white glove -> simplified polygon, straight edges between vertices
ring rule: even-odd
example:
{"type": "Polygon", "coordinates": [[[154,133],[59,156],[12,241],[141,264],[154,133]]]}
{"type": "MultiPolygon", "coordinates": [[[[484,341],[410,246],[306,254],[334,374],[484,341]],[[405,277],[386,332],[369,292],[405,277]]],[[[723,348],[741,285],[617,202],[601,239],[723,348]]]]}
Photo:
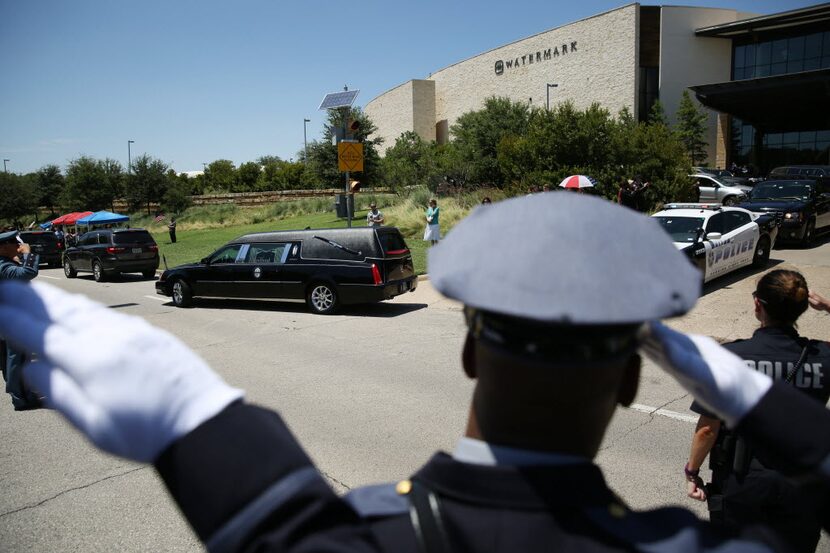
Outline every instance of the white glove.
{"type": "Polygon", "coordinates": [[[243,391],[229,386],[199,357],[175,337],[139,318],[118,313],[81,295],[73,295],[43,283],[24,284],[12,281],[0,282],[0,334],[20,348],[36,353],[39,360],[24,368],[24,377],[31,387],[44,394],[46,405],[59,411],[97,446],[111,453],[133,460],[148,462],[155,460],[167,446],[217,414],[229,404],[243,396],[243,391]]]}
{"type": "Polygon", "coordinates": [[[759,402],[773,384],[772,379],[762,373],[749,369],[741,358],[722,347],[709,337],[697,335],[687,335],[673,330],[660,323],[652,322],[645,326],[641,337],[641,351],[670,374],[706,408],[724,420],[728,426],[733,427],[759,402]]]}

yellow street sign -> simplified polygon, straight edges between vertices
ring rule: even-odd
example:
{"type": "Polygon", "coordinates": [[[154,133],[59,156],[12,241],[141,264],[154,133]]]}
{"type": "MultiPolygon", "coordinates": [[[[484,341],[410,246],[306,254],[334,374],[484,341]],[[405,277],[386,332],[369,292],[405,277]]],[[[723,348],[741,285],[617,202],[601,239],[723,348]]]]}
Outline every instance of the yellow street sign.
{"type": "Polygon", "coordinates": [[[338,143],[338,166],[340,172],[363,172],[363,144],[356,142],[348,142],[342,141],[338,143]]]}

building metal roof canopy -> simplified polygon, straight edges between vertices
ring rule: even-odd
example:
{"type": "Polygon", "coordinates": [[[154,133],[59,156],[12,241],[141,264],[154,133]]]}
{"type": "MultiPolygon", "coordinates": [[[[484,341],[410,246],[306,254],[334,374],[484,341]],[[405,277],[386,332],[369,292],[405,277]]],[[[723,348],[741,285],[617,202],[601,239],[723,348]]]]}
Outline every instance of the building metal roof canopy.
{"type": "Polygon", "coordinates": [[[318,109],[322,110],[342,108],[351,106],[359,92],[359,90],[352,90],[350,91],[343,91],[334,93],[330,93],[325,96],[318,109]]]}
{"type": "Polygon", "coordinates": [[[830,22],[830,2],[817,5],[770,15],[761,16],[697,29],[695,33],[699,36],[726,38],[734,38],[760,32],[781,30],[791,27],[802,26],[824,22],[830,22]]]}
{"type": "Polygon", "coordinates": [[[766,132],[776,132],[822,130],[830,128],[830,69],[819,70],[776,76],[693,86],[691,87],[701,104],[714,110],[732,115],[766,132]]]}

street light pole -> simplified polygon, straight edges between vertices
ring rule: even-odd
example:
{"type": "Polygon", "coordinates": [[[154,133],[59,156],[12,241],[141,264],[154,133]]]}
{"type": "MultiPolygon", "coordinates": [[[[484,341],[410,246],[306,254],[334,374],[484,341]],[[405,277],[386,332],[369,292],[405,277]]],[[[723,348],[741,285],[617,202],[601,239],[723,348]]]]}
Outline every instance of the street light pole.
{"type": "Polygon", "coordinates": [[[4,173],[7,172],[7,168],[6,164],[11,160],[9,159],[3,159],[4,173]]]}
{"type": "Polygon", "coordinates": [[[311,121],[310,119],[304,118],[304,148],[305,156],[304,160],[306,164],[307,162],[308,153],[307,146],[307,123],[311,121]]]}
{"type": "Polygon", "coordinates": [[[550,108],[550,89],[558,87],[558,84],[547,84],[546,87],[546,109],[549,110],[550,108]]]}
{"type": "Polygon", "coordinates": [[[131,149],[130,145],[135,142],[133,140],[129,140],[127,141],[128,147],[128,174],[131,174],[131,149]]]}

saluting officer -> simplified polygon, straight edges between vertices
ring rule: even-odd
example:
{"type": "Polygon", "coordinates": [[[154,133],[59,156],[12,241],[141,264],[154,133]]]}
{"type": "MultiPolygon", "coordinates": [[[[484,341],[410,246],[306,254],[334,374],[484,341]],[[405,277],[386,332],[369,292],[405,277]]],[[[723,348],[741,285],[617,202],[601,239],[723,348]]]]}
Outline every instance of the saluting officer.
{"type": "MultiPolygon", "coordinates": [[[[711,521],[717,525],[734,529],[750,523],[762,523],[780,533],[797,553],[812,553],[817,546],[823,521],[830,519],[830,496],[827,491],[808,484],[800,484],[781,475],[774,464],[759,458],[741,435],[722,427],[720,420],[695,402],[691,410],[701,414],[692,442],[689,460],[685,468],[689,497],[708,502],[711,521]],[[698,471],[709,452],[713,482],[707,487],[703,486],[698,471]]],[[[753,293],[754,313],[760,325],[751,338],[728,343],[723,346],[743,358],[748,368],[793,387],[824,406],[830,398],[830,342],[802,338],[795,327],[797,319],[808,309],[809,291],[805,278],[798,271],[778,269],[767,273],[759,280],[753,293]]],[[[830,436],[816,435],[816,439],[830,440],[830,436]]]]}
{"type": "MultiPolygon", "coordinates": [[[[637,391],[640,347],[729,424],[744,429],[772,452],[798,450],[793,466],[826,472],[829,444],[805,439],[802,432],[760,432],[783,411],[801,420],[811,417],[817,427],[830,428],[829,414],[806,407],[763,375],[745,369],[741,360],[708,338],[682,335],[653,321],[687,312],[699,294],[700,276],[653,221],[630,210],[588,196],[554,193],[538,197],[513,199],[476,210],[430,252],[430,276],[439,291],[464,303],[468,332],[461,359],[465,374],[476,380],[465,434],[452,454],[438,453],[412,477],[397,484],[361,488],[340,499],[330,488],[277,414],[242,402],[243,391],[229,387],[199,357],[171,335],[147,323],[47,285],[0,285],[0,330],[44,357],[27,369],[27,376],[55,407],[102,449],[127,458],[154,463],[180,508],[210,551],[450,552],[459,551],[704,551],[748,551],[748,541],[725,542],[687,510],[663,509],[640,513],[629,510],[609,489],[593,459],[617,404],[629,404],[637,391]],[[504,220],[523,220],[526,225],[503,225],[504,220]]],[[[775,538],[759,529],[744,531],[759,552],[778,546],[775,538]]]]}
{"type": "MultiPolygon", "coordinates": [[[[38,275],[39,256],[31,253],[30,246],[21,241],[17,230],[0,234],[0,280],[31,280],[38,275]]],[[[23,381],[22,370],[27,354],[6,344],[6,352],[4,376],[6,380],[6,392],[11,395],[13,405],[16,410],[26,410],[40,407],[40,401],[35,394],[26,389],[23,381]]]]}

